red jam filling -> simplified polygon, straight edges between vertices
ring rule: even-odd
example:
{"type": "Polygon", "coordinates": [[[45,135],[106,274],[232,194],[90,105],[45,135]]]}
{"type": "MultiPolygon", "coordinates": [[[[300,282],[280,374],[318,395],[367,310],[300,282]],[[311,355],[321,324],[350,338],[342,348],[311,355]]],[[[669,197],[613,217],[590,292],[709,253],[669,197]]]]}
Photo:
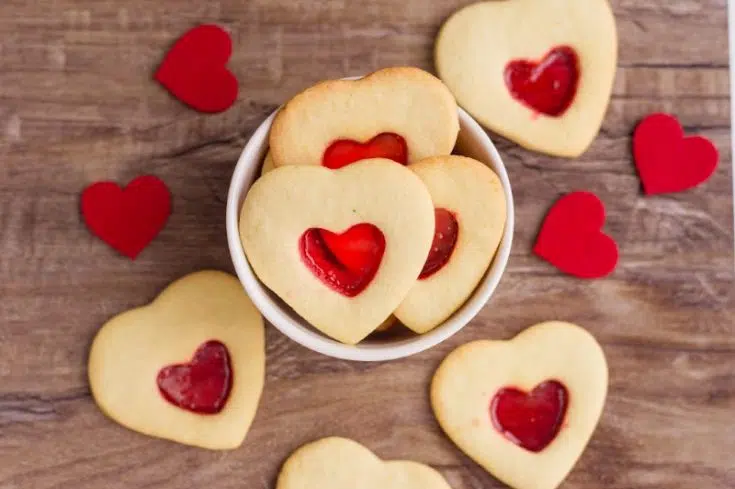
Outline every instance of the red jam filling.
{"type": "Polygon", "coordinates": [[[418,279],[426,279],[438,271],[448,262],[453,251],[456,245],[459,230],[458,221],[452,212],[442,208],[437,208],[435,211],[435,232],[429,254],[418,279]]]}
{"type": "Polygon", "coordinates": [[[554,440],[561,428],[565,417],[569,397],[568,392],[564,385],[556,380],[542,382],[529,393],[510,387],[499,390],[491,401],[490,412],[494,427],[508,439],[527,450],[534,452],[540,452],[550,443],[554,440]]]}
{"type": "Polygon", "coordinates": [[[299,246],[302,260],[312,273],[333,290],[347,297],[355,297],[367,287],[376,274],[385,251],[385,236],[375,225],[362,223],[353,226],[340,234],[318,228],[310,228],[300,237],[299,246]]]}
{"type": "Polygon", "coordinates": [[[331,169],[338,169],[360,160],[372,158],[384,158],[392,160],[405,165],[408,160],[408,151],[406,143],[403,137],[393,133],[381,133],[364,143],[344,139],[333,142],[325,151],[323,157],[322,165],[331,169]]]}
{"type": "Polygon", "coordinates": [[[217,414],[224,408],[231,390],[233,375],[228,350],[224,344],[214,339],[199,346],[192,359],[189,363],[169,365],[161,369],[157,376],[157,383],[160,393],[167,401],[176,406],[186,410],[201,414],[217,414]]]}
{"type": "Polygon", "coordinates": [[[576,94],[580,75],[579,62],[576,52],[570,46],[560,46],[554,48],[539,61],[521,60],[514,60],[508,63],[505,69],[505,82],[512,96],[519,101],[539,113],[555,117],[561,116],[571,105],[576,94]]]}

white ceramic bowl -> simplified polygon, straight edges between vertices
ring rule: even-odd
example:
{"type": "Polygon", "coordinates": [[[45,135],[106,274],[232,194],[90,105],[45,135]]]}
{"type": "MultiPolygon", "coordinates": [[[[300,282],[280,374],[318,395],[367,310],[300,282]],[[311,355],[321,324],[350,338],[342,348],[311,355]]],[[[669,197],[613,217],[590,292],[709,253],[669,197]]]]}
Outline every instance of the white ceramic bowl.
{"type": "Polygon", "coordinates": [[[494,260],[473,294],[462,307],[443,323],[431,331],[421,335],[388,336],[381,338],[364,340],[357,345],[346,345],[331,339],[312,327],[258,280],[246,258],[239,235],[239,216],[241,207],[247,191],[260,174],[260,168],[268,148],[268,138],[270,129],[277,110],[266,119],[253,134],[243,150],[235,168],[229,189],[226,213],[226,223],[229,248],[236,272],[250,298],[265,318],[283,333],[296,342],[312,350],[336,358],[361,361],[384,361],[405,357],[431,348],[456,333],[474,318],[491,297],[505,270],[510,252],[514,226],[514,209],[512,193],[507,173],[501,158],[489,137],[476,121],[463,110],[459,109],[460,131],[456,149],[457,153],[472,157],[488,164],[500,178],[506,196],[507,216],[504,232],[494,260]]]}

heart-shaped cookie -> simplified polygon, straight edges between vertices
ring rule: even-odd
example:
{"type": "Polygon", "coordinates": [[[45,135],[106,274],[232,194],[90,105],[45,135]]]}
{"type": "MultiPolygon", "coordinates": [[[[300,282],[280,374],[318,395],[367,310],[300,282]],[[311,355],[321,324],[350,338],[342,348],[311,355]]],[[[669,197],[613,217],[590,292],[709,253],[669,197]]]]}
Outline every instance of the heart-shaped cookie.
{"type": "Polygon", "coordinates": [[[598,133],[611,95],[617,60],[617,36],[614,16],[607,0],[509,0],[481,2],[467,6],[450,17],[440,31],[435,48],[435,61],[438,73],[456,97],[458,103],[488,128],[529,149],[560,156],[576,157],[586,150],[598,133]]]}
{"type": "Polygon", "coordinates": [[[584,329],[569,323],[552,321],[539,324],[527,329],[509,341],[475,341],[461,346],[447,356],[435,373],[431,388],[431,403],[441,427],[458,447],[489,472],[508,485],[517,489],[555,489],[571,470],[584,450],[601,416],[607,392],[608,375],[605,354],[594,338],[584,329]]]}
{"type": "Polygon", "coordinates": [[[214,113],[226,110],[236,101],[238,93],[238,83],[236,77],[225,67],[232,53],[232,42],[228,33],[217,25],[202,25],[192,29],[179,38],[167,54],[154,76],[172,95],[196,110],[207,113],[214,113]]]}
{"type": "Polygon", "coordinates": [[[459,129],[457,106],[453,96],[441,81],[425,71],[410,67],[396,67],[380,70],[359,80],[336,80],[322,82],[298,94],[281,109],[273,122],[269,143],[275,165],[321,165],[336,169],[362,159],[385,158],[404,164],[430,156],[450,154],[456,141],[459,129]]]}
{"type": "Polygon", "coordinates": [[[597,196],[588,192],[574,192],[564,196],[557,201],[548,212],[543,223],[533,250],[536,255],[546,260],[567,274],[589,279],[604,277],[614,270],[618,261],[618,248],[616,242],[601,231],[605,221],[605,207],[597,196]]]}
{"type": "Polygon", "coordinates": [[[314,166],[289,166],[276,168],[257,180],[247,194],[240,213],[240,236],[246,256],[258,278],[312,325],[330,337],[347,344],[355,344],[377,328],[396,308],[420,273],[431,244],[434,227],[434,211],[430,195],[419,177],[409,169],[386,159],[369,159],[335,170],[314,166]]]}
{"type": "Polygon", "coordinates": [[[150,304],[121,314],[111,319],[100,329],[93,342],[89,358],[88,373],[92,394],[100,409],[111,418],[127,428],[152,436],[209,449],[232,449],[238,447],[244,439],[255,414],[264,383],[265,357],[263,320],[235,277],[216,271],[201,271],[186,276],[172,283],[150,304]]]}
{"type": "Polygon", "coordinates": [[[417,333],[427,332],[445,320],[465,302],[482,278],[492,260],[499,245],[506,219],[506,200],[499,178],[487,165],[470,158],[450,155],[428,158],[409,166],[423,181],[430,193],[435,207],[435,232],[432,246],[419,278],[395,312],[396,317],[405,325],[417,333]]]}
{"type": "Polygon", "coordinates": [[[124,189],[113,182],[106,181],[93,183],[83,191],[81,198],[81,211],[85,224],[97,236],[122,254],[133,260],[158,235],[168,219],[171,209],[171,195],[164,182],[152,175],[146,175],[135,178],[124,189]]]}
{"type": "Polygon", "coordinates": [[[633,149],[636,165],[646,194],[653,194],[679,192],[695,187],[709,178],[717,167],[719,156],[717,149],[709,139],[698,136],[684,137],[684,132],[678,120],[667,114],[658,113],[650,115],[640,122],[634,133],[633,142],[633,149]]]}
{"type": "Polygon", "coordinates": [[[283,465],[277,481],[276,489],[451,489],[442,475],[433,468],[417,462],[401,460],[383,461],[362,445],[352,440],[336,437],[329,437],[305,445],[293,452],[283,465]]]}

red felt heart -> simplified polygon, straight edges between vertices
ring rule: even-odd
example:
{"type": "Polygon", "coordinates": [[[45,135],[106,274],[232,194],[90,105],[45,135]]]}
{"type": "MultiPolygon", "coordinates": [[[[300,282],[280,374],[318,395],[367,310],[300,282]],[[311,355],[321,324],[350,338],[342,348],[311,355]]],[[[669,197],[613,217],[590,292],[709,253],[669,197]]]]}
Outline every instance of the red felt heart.
{"type": "Polygon", "coordinates": [[[596,195],[588,192],[574,192],[561,197],[549,211],[543,223],[533,250],[535,254],[549,262],[564,272],[582,278],[597,278],[613,272],[618,260],[618,249],[614,240],[600,231],[605,221],[605,210],[603,204],[596,195]]]}
{"type": "Polygon", "coordinates": [[[711,141],[703,137],[684,137],[683,129],[676,118],[668,114],[658,113],[647,116],[641,121],[634,132],[633,147],[635,162],[646,194],[677,192],[689,189],[707,180],[713,173],[717,167],[719,156],[716,148],[711,141]]]}
{"type": "Polygon", "coordinates": [[[238,83],[236,77],[225,67],[232,53],[232,42],[228,33],[217,25],[201,25],[190,30],[178,39],[166,56],[155,74],[155,79],[160,83],[174,96],[196,110],[207,113],[214,113],[226,110],[235,102],[238,94],[238,83]]]}
{"type": "Polygon", "coordinates": [[[224,408],[232,386],[232,372],[229,352],[225,345],[218,341],[211,340],[198,347],[191,361],[187,363],[170,365],[161,369],[157,376],[157,384],[160,392],[167,401],[183,409],[202,414],[216,414],[224,408]]]}
{"type": "Polygon", "coordinates": [[[554,48],[539,61],[521,60],[513,60],[506,65],[505,72],[505,83],[512,96],[525,105],[540,113],[555,117],[560,116],[567,110],[572,103],[576,94],[580,74],[579,69],[579,62],[576,52],[569,46],[560,46],[554,48]]]}
{"type": "Polygon", "coordinates": [[[408,160],[408,149],[404,138],[394,133],[382,133],[363,143],[344,139],[333,142],[325,151],[323,156],[322,165],[331,169],[338,169],[360,160],[371,158],[384,158],[392,160],[405,165],[408,160]]]}
{"type": "Polygon", "coordinates": [[[341,234],[318,228],[312,228],[306,231],[300,239],[299,247],[303,261],[315,276],[332,289],[348,297],[355,297],[367,287],[378,271],[385,249],[385,238],[382,232],[372,224],[363,223],[353,226],[341,234]]]}
{"type": "Polygon", "coordinates": [[[122,189],[115,182],[97,182],[87,187],[83,192],[81,198],[81,212],[86,225],[94,234],[124,255],[134,259],[151,242],[164,226],[170,213],[170,193],[165,184],[155,176],[139,176],[122,189]]]}
{"type": "Polygon", "coordinates": [[[429,254],[418,279],[426,279],[442,268],[448,261],[456,245],[459,231],[459,227],[458,222],[454,214],[446,209],[438,208],[435,211],[435,232],[429,254]]]}
{"type": "Polygon", "coordinates": [[[529,394],[515,388],[507,387],[497,392],[491,402],[490,411],[494,427],[507,438],[518,445],[532,452],[540,452],[553,441],[562,426],[568,405],[568,393],[565,386],[554,380],[544,382],[535,387],[529,394]]]}

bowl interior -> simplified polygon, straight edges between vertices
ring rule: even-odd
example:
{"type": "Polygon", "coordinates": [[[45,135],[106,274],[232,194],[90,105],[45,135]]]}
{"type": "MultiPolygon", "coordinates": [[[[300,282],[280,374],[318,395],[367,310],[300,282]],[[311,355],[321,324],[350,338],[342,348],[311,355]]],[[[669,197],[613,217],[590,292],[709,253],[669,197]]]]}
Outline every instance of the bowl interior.
{"type": "Polygon", "coordinates": [[[505,227],[501,242],[493,260],[485,275],[467,302],[446,321],[428,333],[418,335],[401,326],[381,333],[375,333],[356,345],[345,345],[329,338],[311,326],[258,280],[247,261],[239,237],[239,212],[248,189],[259,176],[261,165],[268,148],[268,135],[272,121],[276,114],[272,114],[255,132],[243,151],[234,172],[228,197],[227,212],[227,224],[228,242],[236,271],[247,292],[254,303],[268,321],[293,340],[311,349],[330,356],[353,360],[378,361],[403,357],[420,352],[437,344],[455,333],[474,317],[490,298],[499,281],[506,266],[510,251],[514,224],[513,200],[508,176],[499,154],[483,129],[463,110],[459,108],[460,130],[454,153],[468,156],[488,164],[498,175],[504,188],[508,213],[505,227]]]}

